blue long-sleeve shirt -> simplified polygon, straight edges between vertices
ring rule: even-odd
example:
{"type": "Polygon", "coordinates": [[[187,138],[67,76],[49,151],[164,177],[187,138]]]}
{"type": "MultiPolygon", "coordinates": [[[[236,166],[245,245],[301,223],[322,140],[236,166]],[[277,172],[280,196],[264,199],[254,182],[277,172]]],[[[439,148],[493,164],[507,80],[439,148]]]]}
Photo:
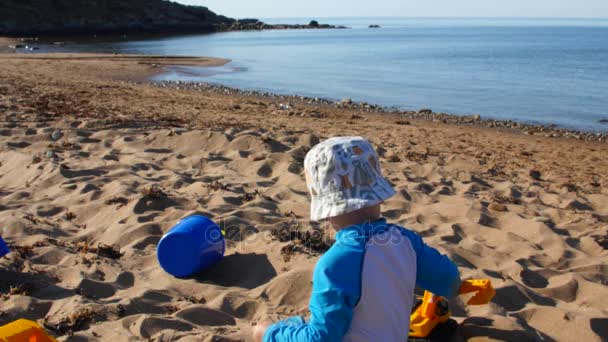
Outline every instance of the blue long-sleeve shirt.
{"type": "Polygon", "coordinates": [[[375,222],[347,227],[337,233],[336,242],[319,260],[313,274],[313,286],[309,307],[311,316],[308,324],[300,317],[292,317],[272,325],[264,335],[264,342],[311,341],[406,341],[409,333],[409,319],[414,297],[414,288],[419,287],[446,297],[456,296],[460,286],[460,277],[456,265],[433,248],[426,245],[416,233],[396,225],[391,225],[382,219],[375,222]]]}

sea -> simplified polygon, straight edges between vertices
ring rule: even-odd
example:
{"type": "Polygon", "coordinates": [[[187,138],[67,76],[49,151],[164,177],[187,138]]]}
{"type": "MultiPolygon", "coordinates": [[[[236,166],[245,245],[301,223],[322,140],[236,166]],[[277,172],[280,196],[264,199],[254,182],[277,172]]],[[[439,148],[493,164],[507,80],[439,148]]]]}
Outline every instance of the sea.
{"type": "Polygon", "coordinates": [[[337,100],[345,98],[407,110],[430,109],[434,111],[460,115],[478,114],[482,117],[557,126],[588,131],[608,131],[608,19],[504,18],[268,18],[262,20],[268,23],[304,24],[314,19],[322,23],[346,26],[350,29],[306,30],[280,30],[237,32],[143,38],[125,35],[117,39],[90,39],[62,46],[43,46],[39,52],[57,51],[104,52],[159,55],[206,56],[228,58],[232,62],[217,68],[173,67],[154,79],[217,83],[231,87],[290,95],[299,95],[337,100]],[[368,28],[377,24],[381,28],[368,28]]]}

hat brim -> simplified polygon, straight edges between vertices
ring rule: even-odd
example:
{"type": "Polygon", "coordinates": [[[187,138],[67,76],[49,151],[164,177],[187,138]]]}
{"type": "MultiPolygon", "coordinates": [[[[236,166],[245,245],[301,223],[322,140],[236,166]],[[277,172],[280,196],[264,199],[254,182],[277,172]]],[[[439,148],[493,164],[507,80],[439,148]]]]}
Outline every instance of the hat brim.
{"type": "Polygon", "coordinates": [[[310,211],[310,221],[318,221],[352,212],[360,209],[378,204],[390,198],[396,194],[395,190],[385,178],[381,177],[373,184],[369,186],[357,186],[347,190],[327,193],[312,197],[310,211]]]}

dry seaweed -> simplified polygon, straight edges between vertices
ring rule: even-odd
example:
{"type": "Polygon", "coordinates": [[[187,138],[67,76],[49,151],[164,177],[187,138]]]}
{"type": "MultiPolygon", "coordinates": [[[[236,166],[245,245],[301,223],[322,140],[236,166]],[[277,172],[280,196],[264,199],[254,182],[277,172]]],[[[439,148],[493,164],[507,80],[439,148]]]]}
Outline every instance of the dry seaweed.
{"type": "Polygon", "coordinates": [[[142,196],[147,199],[159,199],[165,197],[166,197],[166,195],[162,190],[162,189],[159,185],[155,184],[144,187],[141,191],[142,196]]]}
{"type": "Polygon", "coordinates": [[[76,215],[72,212],[70,211],[66,211],[63,217],[65,220],[70,221],[75,219],[76,217],[76,215]]]}
{"type": "Polygon", "coordinates": [[[58,334],[72,336],[74,332],[86,329],[89,324],[95,321],[95,317],[97,314],[97,312],[91,308],[82,308],[71,313],[56,323],[49,323],[49,317],[45,317],[44,326],[49,329],[52,330],[58,334]]]}
{"type": "Polygon", "coordinates": [[[96,252],[98,256],[113,259],[120,259],[123,255],[120,251],[119,247],[115,245],[109,246],[111,245],[101,244],[97,246],[96,252]]]}
{"type": "Polygon", "coordinates": [[[305,250],[316,253],[327,251],[333,243],[321,229],[304,226],[299,222],[295,220],[292,220],[274,229],[271,230],[271,235],[281,242],[293,242],[298,245],[304,247],[305,250]]]}
{"type": "Polygon", "coordinates": [[[76,251],[85,254],[90,252],[95,254],[99,256],[99,257],[103,257],[111,259],[120,259],[123,255],[120,251],[119,247],[115,245],[99,244],[95,248],[86,241],[81,241],[76,244],[76,251]]]}
{"type": "Polygon", "coordinates": [[[208,188],[214,191],[222,190],[225,191],[229,191],[229,189],[228,185],[222,183],[216,180],[211,183],[206,185],[208,188]]]}
{"type": "Polygon", "coordinates": [[[104,202],[106,205],[110,205],[119,204],[119,207],[125,206],[129,201],[128,198],[115,196],[108,199],[104,202]]]}

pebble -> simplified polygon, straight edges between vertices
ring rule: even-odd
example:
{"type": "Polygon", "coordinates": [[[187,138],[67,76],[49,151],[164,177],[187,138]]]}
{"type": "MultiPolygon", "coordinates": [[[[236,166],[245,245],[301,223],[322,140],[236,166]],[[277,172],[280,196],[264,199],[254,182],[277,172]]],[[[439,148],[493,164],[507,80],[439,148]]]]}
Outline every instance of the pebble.
{"type": "Polygon", "coordinates": [[[53,158],[57,155],[56,154],[54,151],[50,150],[46,152],[46,157],[49,158],[53,158]]]}
{"type": "Polygon", "coordinates": [[[57,141],[63,137],[63,134],[61,130],[57,129],[51,133],[51,138],[53,141],[57,141]]]}
{"type": "Polygon", "coordinates": [[[529,175],[532,179],[536,180],[540,180],[541,178],[541,173],[539,171],[535,170],[530,170],[529,175]]]}

